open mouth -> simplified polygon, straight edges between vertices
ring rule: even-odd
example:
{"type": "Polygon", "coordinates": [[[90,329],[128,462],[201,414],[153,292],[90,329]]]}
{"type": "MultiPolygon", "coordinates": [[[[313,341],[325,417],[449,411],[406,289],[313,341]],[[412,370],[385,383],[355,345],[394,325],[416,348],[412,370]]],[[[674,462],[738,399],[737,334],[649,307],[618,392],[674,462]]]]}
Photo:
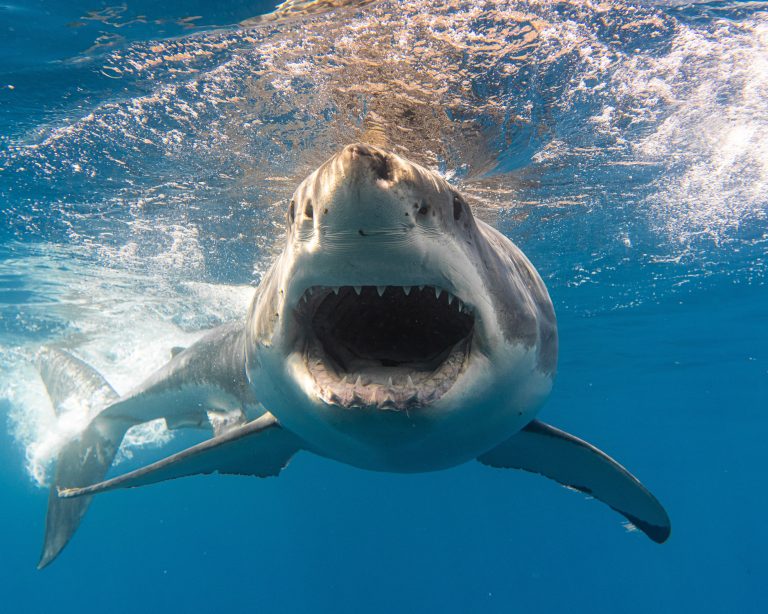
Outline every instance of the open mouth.
{"type": "Polygon", "coordinates": [[[329,287],[313,286],[304,293],[295,313],[304,330],[304,356],[307,369],[315,380],[317,392],[324,402],[345,407],[374,407],[399,410],[426,406],[438,400],[454,384],[468,359],[475,319],[472,309],[448,292],[432,286],[355,286],[329,287]]]}

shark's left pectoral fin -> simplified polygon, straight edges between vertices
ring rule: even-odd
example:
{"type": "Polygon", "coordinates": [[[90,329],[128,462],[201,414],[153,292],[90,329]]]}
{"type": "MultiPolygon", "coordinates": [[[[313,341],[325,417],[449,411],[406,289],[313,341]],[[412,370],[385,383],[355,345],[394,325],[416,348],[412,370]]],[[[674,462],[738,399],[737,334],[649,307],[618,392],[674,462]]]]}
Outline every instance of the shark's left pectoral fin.
{"type": "Polygon", "coordinates": [[[477,458],[481,463],[495,467],[520,469],[541,474],[562,484],[588,494],[605,503],[628,519],[632,524],[658,543],[664,542],[669,536],[671,529],[670,521],[664,509],[655,497],[627,470],[607,455],[587,442],[539,421],[534,421],[505,442],[477,458]]]}
{"type": "Polygon", "coordinates": [[[59,497],[68,498],[95,494],[120,488],[131,488],[191,475],[216,473],[250,475],[261,477],[276,476],[301,447],[301,441],[291,433],[282,428],[274,417],[268,413],[255,420],[154,463],[142,468],[102,482],[79,488],[59,489],[59,497]]]}

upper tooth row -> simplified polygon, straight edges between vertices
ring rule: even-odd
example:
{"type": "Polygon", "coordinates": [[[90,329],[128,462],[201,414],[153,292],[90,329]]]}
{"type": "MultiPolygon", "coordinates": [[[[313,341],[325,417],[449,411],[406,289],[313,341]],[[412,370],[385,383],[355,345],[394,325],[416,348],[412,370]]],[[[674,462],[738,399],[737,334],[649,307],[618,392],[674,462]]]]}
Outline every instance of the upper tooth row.
{"type": "MultiPolygon", "coordinates": [[[[456,297],[449,292],[443,290],[437,287],[432,287],[438,300],[444,291],[447,295],[447,301],[450,306],[455,300],[456,304],[455,307],[460,311],[468,313],[470,312],[469,308],[464,305],[461,300],[456,297]]],[[[412,290],[413,286],[391,286],[400,288],[407,297],[412,290]]],[[[310,287],[301,299],[305,300],[313,294],[316,288],[310,287]]],[[[381,298],[388,286],[376,286],[377,292],[381,298]]],[[[341,286],[329,287],[337,296],[340,293],[341,286]]],[[[352,286],[357,295],[360,295],[362,291],[362,286],[352,286]]],[[[427,287],[424,285],[418,285],[420,291],[427,287]]]]}

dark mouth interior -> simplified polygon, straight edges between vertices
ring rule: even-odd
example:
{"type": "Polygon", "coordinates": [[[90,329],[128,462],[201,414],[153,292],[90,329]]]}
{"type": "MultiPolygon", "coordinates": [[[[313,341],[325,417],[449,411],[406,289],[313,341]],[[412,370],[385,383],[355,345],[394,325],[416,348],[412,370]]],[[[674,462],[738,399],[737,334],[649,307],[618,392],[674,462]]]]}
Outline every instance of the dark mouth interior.
{"type": "Polygon", "coordinates": [[[401,367],[407,366],[414,370],[428,371],[436,368],[459,342],[469,337],[473,329],[474,319],[469,309],[447,292],[430,287],[369,286],[357,287],[345,286],[335,290],[325,289],[311,316],[310,326],[326,355],[334,361],[341,371],[352,372],[361,366],[401,367]]]}

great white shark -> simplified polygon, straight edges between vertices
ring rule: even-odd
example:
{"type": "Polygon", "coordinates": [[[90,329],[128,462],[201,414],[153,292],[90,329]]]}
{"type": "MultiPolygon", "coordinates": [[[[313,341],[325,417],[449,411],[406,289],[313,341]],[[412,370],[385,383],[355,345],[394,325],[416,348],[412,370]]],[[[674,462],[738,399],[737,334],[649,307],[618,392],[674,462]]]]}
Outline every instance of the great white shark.
{"type": "Polygon", "coordinates": [[[364,469],[389,472],[424,472],[448,468],[475,459],[488,466],[536,472],[606,503],[656,542],[664,542],[670,534],[670,519],[656,498],[625,468],[590,444],[534,418],[551,390],[557,365],[558,339],[555,313],[545,285],[530,261],[507,237],[475,217],[461,194],[438,175],[385,149],[359,143],[344,147],[299,184],[288,208],[286,245],[259,285],[245,319],[215,329],[187,348],[175,352],[170,362],[129,393],[120,397],[94,369],[63,349],[42,349],[37,365],[55,407],[83,398],[95,413],[85,431],[65,445],[59,454],[49,500],[44,547],[39,567],[49,564],[71,539],[94,494],[198,474],[278,475],[294,454],[304,450],[364,469]],[[138,470],[104,480],[127,429],[162,417],[170,428],[206,426],[212,430],[212,438],[138,470]]]}

